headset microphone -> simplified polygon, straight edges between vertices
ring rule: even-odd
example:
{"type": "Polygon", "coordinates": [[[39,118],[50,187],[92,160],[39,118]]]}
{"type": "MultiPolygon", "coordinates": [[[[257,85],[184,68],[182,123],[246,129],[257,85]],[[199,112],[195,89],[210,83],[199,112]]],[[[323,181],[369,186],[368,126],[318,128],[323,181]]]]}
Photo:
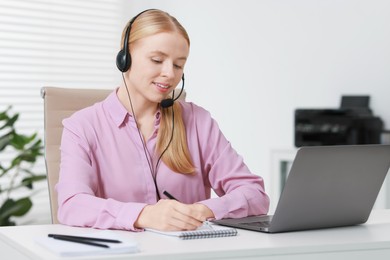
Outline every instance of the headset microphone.
{"type": "Polygon", "coordinates": [[[178,96],[175,99],[174,97],[167,99],[165,99],[160,102],[160,106],[163,108],[167,108],[171,107],[174,103],[174,101],[176,101],[181,95],[184,89],[185,81],[184,74],[183,72],[182,79],[182,86],[178,96]]]}

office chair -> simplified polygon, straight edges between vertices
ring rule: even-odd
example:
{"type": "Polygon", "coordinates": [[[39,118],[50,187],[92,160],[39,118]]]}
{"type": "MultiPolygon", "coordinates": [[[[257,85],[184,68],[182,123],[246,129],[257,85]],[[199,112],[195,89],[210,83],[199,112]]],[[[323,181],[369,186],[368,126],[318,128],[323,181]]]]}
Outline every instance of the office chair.
{"type": "Polygon", "coordinates": [[[54,188],[59,179],[60,161],[60,146],[63,127],[62,124],[62,120],[68,117],[76,111],[91,105],[104,99],[114,90],[112,89],[77,89],[53,87],[43,87],[41,90],[41,95],[44,100],[44,144],[45,160],[50,201],[52,223],[55,224],[59,223],[57,217],[58,203],[57,198],[57,194],[54,188]]]}
{"type": "MultiPolygon", "coordinates": [[[[41,95],[44,100],[44,144],[45,160],[50,201],[52,223],[55,224],[59,223],[57,216],[58,205],[57,194],[54,188],[59,179],[60,161],[60,146],[63,127],[62,120],[73,114],[74,112],[91,105],[104,99],[114,90],[112,89],[77,89],[53,87],[43,87],[41,90],[41,95]]],[[[185,90],[179,98],[180,100],[184,100],[186,96],[185,90]]],[[[178,95],[179,91],[175,91],[175,96],[178,95]]]]}

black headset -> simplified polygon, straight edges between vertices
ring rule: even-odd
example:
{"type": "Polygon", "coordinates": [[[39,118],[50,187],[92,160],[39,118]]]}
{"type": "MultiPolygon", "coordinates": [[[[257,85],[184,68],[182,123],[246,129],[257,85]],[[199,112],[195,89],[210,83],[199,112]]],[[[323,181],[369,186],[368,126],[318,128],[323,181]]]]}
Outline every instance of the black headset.
{"type": "MultiPolygon", "coordinates": [[[[122,48],[118,53],[116,59],[116,64],[118,69],[123,73],[129,70],[132,62],[128,44],[130,36],[130,32],[132,27],[132,25],[137,18],[144,13],[153,10],[158,10],[156,9],[148,9],[141,12],[135,16],[131,19],[126,30],[123,42],[123,46],[122,48]]],[[[182,86],[178,96],[175,99],[172,95],[172,98],[162,100],[160,104],[162,108],[167,108],[173,105],[174,101],[176,101],[181,95],[184,89],[184,85],[185,81],[184,77],[184,73],[183,72],[182,79],[182,86]]]]}

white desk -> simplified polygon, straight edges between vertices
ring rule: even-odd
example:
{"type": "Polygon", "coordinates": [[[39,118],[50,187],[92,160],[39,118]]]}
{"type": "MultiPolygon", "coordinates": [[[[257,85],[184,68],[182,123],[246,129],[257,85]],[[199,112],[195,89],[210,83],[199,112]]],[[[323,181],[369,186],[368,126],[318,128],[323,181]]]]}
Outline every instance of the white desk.
{"type": "MultiPolygon", "coordinates": [[[[168,259],[272,259],[298,259],[302,260],[309,259],[344,259],[364,260],[371,259],[390,259],[390,210],[375,210],[366,224],[357,226],[319,230],[272,234],[267,234],[242,230],[239,230],[239,235],[235,237],[216,238],[192,240],[182,240],[148,232],[137,233],[122,231],[117,231],[120,235],[134,239],[139,242],[141,252],[136,254],[101,256],[78,258],[71,257],[67,259],[157,259],[161,260],[168,259]]],[[[75,234],[90,233],[90,229],[82,228],[76,228],[60,225],[29,225],[31,226],[0,227],[0,251],[3,259],[58,259],[55,255],[35,244],[34,239],[38,236],[45,236],[49,233],[64,233],[75,234]]]]}

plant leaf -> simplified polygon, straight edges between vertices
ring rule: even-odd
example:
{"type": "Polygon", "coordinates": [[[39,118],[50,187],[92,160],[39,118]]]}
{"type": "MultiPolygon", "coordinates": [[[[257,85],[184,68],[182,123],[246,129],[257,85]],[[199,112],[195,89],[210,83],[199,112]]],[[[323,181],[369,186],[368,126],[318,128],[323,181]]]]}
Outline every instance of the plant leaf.
{"type": "Polygon", "coordinates": [[[31,200],[27,197],[16,200],[10,199],[9,199],[3,203],[2,207],[0,209],[0,219],[8,219],[13,216],[22,216],[28,212],[31,208],[32,204],[31,200]]]}
{"type": "Polygon", "coordinates": [[[11,145],[16,149],[19,150],[23,150],[24,147],[27,143],[28,137],[24,135],[19,135],[21,134],[14,133],[13,137],[11,141],[11,145]]]}
{"type": "Polygon", "coordinates": [[[0,216],[2,216],[4,211],[8,208],[12,206],[12,205],[15,201],[12,199],[7,199],[0,208],[0,216]]]}
{"type": "Polygon", "coordinates": [[[11,108],[11,106],[8,106],[7,109],[2,112],[0,112],[0,120],[2,121],[8,119],[9,119],[9,118],[7,114],[8,112],[11,108]]]}
{"type": "Polygon", "coordinates": [[[7,119],[6,123],[2,126],[0,127],[0,131],[1,130],[7,127],[12,127],[13,129],[14,124],[17,120],[19,116],[19,114],[15,114],[12,118],[7,118],[7,119]]]}
{"type": "Polygon", "coordinates": [[[33,188],[33,183],[37,181],[40,181],[46,179],[46,175],[35,175],[35,176],[24,178],[22,181],[22,185],[23,185],[28,188],[31,189],[33,188]]]}
{"type": "Polygon", "coordinates": [[[36,160],[36,156],[33,155],[33,154],[26,152],[22,153],[18,156],[18,157],[13,160],[12,165],[14,165],[14,161],[15,161],[15,165],[22,161],[26,161],[32,163],[34,163],[36,160]]]}
{"type": "Polygon", "coordinates": [[[13,131],[10,132],[0,137],[0,151],[4,150],[6,147],[7,146],[11,143],[12,137],[12,133],[13,131]]]}
{"type": "Polygon", "coordinates": [[[7,109],[6,111],[0,112],[0,121],[3,121],[8,119],[7,113],[7,109]]]}

